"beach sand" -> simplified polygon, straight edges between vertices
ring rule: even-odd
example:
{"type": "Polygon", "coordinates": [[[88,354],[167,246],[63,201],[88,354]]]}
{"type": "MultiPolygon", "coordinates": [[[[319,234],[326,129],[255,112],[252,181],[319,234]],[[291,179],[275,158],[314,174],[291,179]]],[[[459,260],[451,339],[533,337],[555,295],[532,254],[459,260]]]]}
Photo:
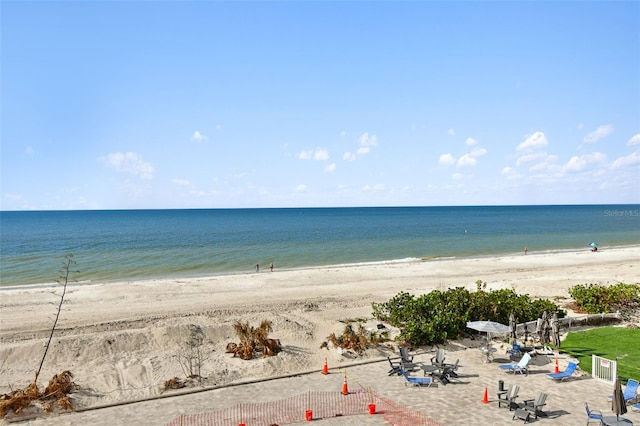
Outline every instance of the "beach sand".
{"type": "MultiPolygon", "coordinates": [[[[60,319],[39,380],[41,387],[54,375],[69,369],[81,390],[74,394],[75,407],[82,409],[181,393],[185,391],[163,391],[164,381],[186,375],[178,360],[193,330],[201,330],[205,338],[203,347],[202,387],[222,387],[203,392],[33,420],[27,424],[165,424],[181,414],[201,413],[239,404],[283,398],[310,391],[340,390],[343,371],[355,378],[351,388],[372,388],[376,394],[391,398],[433,418],[441,424],[459,424],[456,416],[469,417],[460,424],[483,424],[471,421],[478,412],[495,424],[512,424],[507,409],[498,410],[496,403],[479,404],[485,386],[494,398],[498,379],[523,381],[522,397],[535,398],[535,391],[550,391],[549,409],[569,412],[543,421],[559,424],[576,424],[585,422],[584,401],[608,414],[610,386],[591,379],[555,384],[543,374],[505,377],[494,364],[482,364],[477,349],[465,350],[474,344],[449,344],[449,360],[460,358],[464,384],[425,389],[405,387],[400,377],[387,377],[389,348],[371,349],[361,359],[334,349],[320,349],[331,333],[342,334],[345,319],[365,318],[367,327],[374,329],[377,322],[371,317],[371,302],[384,302],[403,290],[418,295],[436,289],[459,287],[475,290],[478,279],[487,283],[487,290],[510,288],[522,294],[565,301],[570,286],[588,283],[640,283],[640,246],[613,248],[602,247],[596,254],[586,250],[504,256],[403,262],[255,272],[237,275],[133,282],[72,285],[68,289],[60,319]],[[238,320],[256,326],[264,319],[272,321],[273,329],[269,336],[280,340],[284,351],[274,357],[244,361],[225,352],[226,344],[239,341],[232,326],[238,320]],[[229,387],[221,386],[297,374],[293,377],[229,387]],[[334,375],[318,375],[326,359],[334,375]],[[381,359],[385,361],[351,367],[361,361],[381,359]],[[465,415],[451,405],[469,407],[465,415]]],[[[39,287],[1,288],[0,295],[0,393],[27,386],[37,370],[54,320],[61,287],[39,287]]],[[[326,419],[321,424],[386,424],[374,415],[326,419]]],[[[553,365],[540,365],[537,373],[553,371],[553,365]]],[[[430,348],[421,348],[423,360],[428,362],[430,348]]],[[[640,422],[640,415],[631,412],[627,417],[640,422]]]]}

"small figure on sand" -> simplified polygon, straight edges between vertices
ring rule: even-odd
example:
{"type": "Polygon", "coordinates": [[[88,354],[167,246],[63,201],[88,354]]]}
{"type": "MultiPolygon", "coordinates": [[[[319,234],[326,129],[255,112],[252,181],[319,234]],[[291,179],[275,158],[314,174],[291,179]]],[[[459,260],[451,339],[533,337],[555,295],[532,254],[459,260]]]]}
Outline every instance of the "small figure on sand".
{"type": "Polygon", "coordinates": [[[273,272],[274,267],[273,263],[270,263],[269,268],[270,266],[270,271],[273,272]]]}
{"type": "Polygon", "coordinates": [[[256,272],[259,272],[259,265],[257,262],[255,266],[256,272]]]}
{"type": "Polygon", "coordinates": [[[528,248],[526,247],[524,247],[524,255],[527,255],[528,251],[528,248]]]}

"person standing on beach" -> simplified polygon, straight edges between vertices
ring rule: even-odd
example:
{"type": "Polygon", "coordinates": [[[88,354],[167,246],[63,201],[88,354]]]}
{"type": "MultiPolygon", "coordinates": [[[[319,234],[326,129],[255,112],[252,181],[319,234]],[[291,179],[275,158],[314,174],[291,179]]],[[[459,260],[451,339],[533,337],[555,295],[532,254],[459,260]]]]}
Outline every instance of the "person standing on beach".
{"type": "Polygon", "coordinates": [[[527,247],[524,247],[524,255],[527,255],[528,249],[527,247]]]}
{"type": "Polygon", "coordinates": [[[274,266],[272,262],[271,262],[269,266],[270,266],[270,271],[273,272],[274,266]]]}
{"type": "Polygon", "coordinates": [[[256,272],[257,274],[259,271],[259,265],[257,262],[255,266],[256,272]]]}

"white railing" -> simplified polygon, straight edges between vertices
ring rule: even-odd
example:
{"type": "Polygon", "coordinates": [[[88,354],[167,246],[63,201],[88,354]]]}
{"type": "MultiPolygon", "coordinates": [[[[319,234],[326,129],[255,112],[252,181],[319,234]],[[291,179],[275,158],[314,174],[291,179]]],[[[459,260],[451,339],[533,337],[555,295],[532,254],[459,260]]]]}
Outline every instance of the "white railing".
{"type": "Polygon", "coordinates": [[[598,380],[608,383],[613,384],[615,380],[617,372],[617,361],[611,360],[594,355],[592,355],[592,377],[598,380]]]}

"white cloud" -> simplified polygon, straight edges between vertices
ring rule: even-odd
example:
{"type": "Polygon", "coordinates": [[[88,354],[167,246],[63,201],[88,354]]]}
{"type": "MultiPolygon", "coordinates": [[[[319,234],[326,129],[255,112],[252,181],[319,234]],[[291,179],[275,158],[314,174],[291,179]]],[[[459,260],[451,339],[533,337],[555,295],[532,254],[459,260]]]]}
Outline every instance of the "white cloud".
{"type": "Polygon", "coordinates": [[[459,158],[456,164],[456,167],[471,166],[475,165],[477,162],[476,158],[469,154],[465,154],[459,158]]]}
{"type": "Polygon", "coordinates": [[[343,156],[343,159],[347,161],[354,161],[356,158],[356,154],[349,152],[345,152],[343,156]]]}
{"type": "Polygon", "coordinates": [[[512,180],[521,178],[522,176],[515,171],[515,170],[510,167],[506,166],[508,167],[504,167],[501,173],[504,176],[509,180],[512,180]]]}
{"type": "Polygon", "coordinates": [[[517,146],[516,150],[519,151],[526,150],[530,150],[535,148],[547,146],[548,143],[544,133],[539,131],[528,137],[521,143],[517,146]]]}
{"type": "Polygon", "coordinates": [[[101,157],[100,160],[106,167],[114,169],[118,172],[132,174],[141,178],[142,179],[153,179],[154,168],[152,164],[144,161],[136,153],[130,152],[124,153],[118,152],[109,154],[105,157],[101,157]]]}
{"type": "Polygon", "coordinates": [[[358,138],[358,143],[359,147],[355,153],[349,152],[345,152],[343,155],[343,159],[347,161],[352,161],[356,160],[357,156],[365,155],[370,153],[372,147],[374,147],[378,145],[377,139],[376,135],[370,135],[367,131],[358,138]]]}
{"type": "Polygon", "coordinates": [[[468,155],[471,155],[473,157],[478,157],[486,154],[487,152],[488,151],[484,148],[476,148],[468,155]]]}
{"type": "Polygon", "coordinates": [[[305,150],[307,151],[302,151],[298,154],[298,158],[304,160],[311,160],[309,159],[313,158],[313,150],[305,150]]]}
{"type": "Polygon", "coordinates": [[[627,146],[629,146],[640,145],[640,132],[632,137],[627,141],[627,146]]]}
{"type": "Polygon", "coordinates": [[[627,166],[638,164],[640,164],[640,153],[634,152],[624,157],[620,157],[613,162],[611,166],[612,169],[616,169],[627,166]]]}
{"type": "Polygon", "coordinates": [[[302,160],[308,160],[313,159],[319,161],[324,161],[329,159],[329,155],[326,150],[319,148],[314,149],[316,150],[306,150],[302,151],[298,154],[298,158],[302,160]]]}
{"type": "Polygon", "coordinates": [[[584,137],[583,141],[586,143],[595,143],[609,135],[613,131],[613,127],[610,125],[601,125],[594,131],[588,134],[584,137]]]}
{"type": "Polygon", "coordinates": [[[516,165],[520,166],[521,165],[525,163],[537,160],[546,158],[547,157],[547,153],[543,151],[538,152],[530,153],[529,153],[522,155],[516,159],[516,165]]]}
{"type": "Polygon", "coordinates": [[[375,185],[367,185],[363,186],[363,190],[366,191],[379,191],[384,190],[384,185],[382,184],[377,184],[375,185]]]}
{"type": "Polygon", "coordinates": [[[461,180],[465,178],[464,174],[459,173],[455,173],[452,175],[452,179],[457,180],[461,180]]]}
{"type": "Polygon", "coordinates": [[[317,148],[314,154],[314,160],[323,161],[325,161],[329,159],[329,155],[327,151],[323,149],[317,148]]]}
{"type": "Polygon", "coordinates": [[[477,145],[478,141],[470,137],[468,138],[467,138],[466,142],[465,142],[467,146],[473,146],[477,145]]]}
{"type": "Polygon", "coordinates": [[[324,170],[325,173],[330,173],[336,170],[336,164],[334,163],[330,163],[332,164],[327,165],[324,170]]]}
{"type": "Polygon", "coordinates": [[[302,192],[306,190],[307,188],[308,187],[304,184],[300,184],[296,186],[295,189],[296,192],[302,192]]]}
{"type": "Polygon", "coordinates": [[[456,160],[450,153],[446,153],[448,154],[444,154],[440,155],[440,157],[438,161],[438,164],[445,165],[451,165],[455,164],[456,160]]]}
{"type": "Polygon", "coordinates": [[[198,131],[196,129],[190,139],[192,141],[202,142],[207,140],[207,137],[198,131]]]}
{"type": "Polygon", "coordinates": [[[574,155],[567,163],[564,167],[564,170],[569,171],[580,171],[584,169],[589,165],[596,163],[603,163],[606,159],[606,155],[599,152],[596,152],[591,154],[587,154],[579,157],[574,155]]]}
{"type": "Polygon", "coordinates": [[[172,180],[173,183],[182,186],[187,186],[190,184],[189,180],[176,178],[172,180]]]}
{"type": "Polygon", "coordinates": [[[362,146],[377,146],[377,139],[376,135],[369,135],[367,131],[360,136],[359,140],[359,144],[362,146]]]}

